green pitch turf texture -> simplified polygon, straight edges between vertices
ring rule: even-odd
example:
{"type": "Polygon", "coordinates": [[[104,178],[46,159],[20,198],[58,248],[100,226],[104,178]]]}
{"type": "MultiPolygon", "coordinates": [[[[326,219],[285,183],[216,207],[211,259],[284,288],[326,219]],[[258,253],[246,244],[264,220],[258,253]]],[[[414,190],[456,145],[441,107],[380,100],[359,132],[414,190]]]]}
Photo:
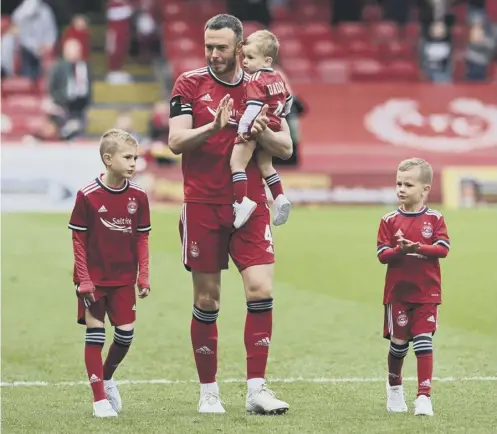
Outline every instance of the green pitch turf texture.
{"type": "MultiPolygon", "coordinates": [[[[2,215],[2,432],[7,433],[314,433],[497,433],[497,209],[447,211],[445,215],[452,241],[452,252],[443,262],[444,300],[440,315],[440,328],[435,337],[435,376],[446,381],[434,381],[434,418],[414,418],[413,410],[416,382],[406,381],[408,414],[389,415],[385,407],[385,378],[388,343],[381,336],[383,322],[382,289],[385,267],[376,260],[376,231],[380,218],[389,208],[339,208],[295,209],[287,225],[273,230],[277,255],[274,326],[268,376],[280,380],[268,383],[291,407],[287,415],[276,417],[246,416],[244,409],[245,402],[243,329],[245,317],[245,305],[240,277],[233,268],[224,274],[221,309],[219,318],[220,344],[219,380],[227,414],[202,416],[196,413],[198,390],[189,334],[192,301],[190,275],[182,268],[177,226],[179,209],[154,213],[151,241],[153,291],[148,299],[138,302],[138,319],[133,347],[116,375],[116,380],[144,380],[163,379],[181,382],[174,384],[124,384],[120,388],[125,408],[117,420],[94,420],[91,415],[91,393],[87,384],[54,384],[60,382],[82,382],[86,380],[83,358],[84,328],[75,323],[76,303],[71,281],[72,264],[71,235],[67,227],[68,215],[2,215]],[[45,381],[47,386],[13,386],[5,383],[19,381],[45,381]]],[[[411,347],[405,363],[404,376],[415,377],[415,358],[411,347]]],[[[112,329],[108,327],[105,351],[112,340],[112,329]]]]}

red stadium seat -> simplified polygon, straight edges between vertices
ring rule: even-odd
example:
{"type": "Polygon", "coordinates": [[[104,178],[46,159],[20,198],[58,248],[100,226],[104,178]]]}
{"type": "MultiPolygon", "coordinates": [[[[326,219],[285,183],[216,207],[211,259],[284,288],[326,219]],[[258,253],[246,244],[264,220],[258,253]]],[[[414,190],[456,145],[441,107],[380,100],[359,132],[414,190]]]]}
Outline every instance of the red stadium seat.
{"type": "Polygon", "coordinates": [[[319,41],[329,41],[333,39],[333,33],[332,29],[330,25],[326,23],[315,23],[312,25],[304,25],[301,30],[300,37],[304,43],[309,44],[319,41]]]}
{"type": "Polygon", "coordinates": [[[307,25],[312,25],[316,22],[324,22],[328,23],[330,20],[330,16],[329,7],[319,6],[308,2],[296,8],[296,15],[298,18],[299,22],[310,23],[307,25]]]}
{"type": "Polygon", "coordinates": [[[313,63],[307,59],[297,58],[286,58],[283,63],[283,68],[284,72],[288,77],[291,82],[306,82],[308,83],[314,81],[314,72],[313,63]]]}
{"type": "Polygon", "coordinates": [[[4,32],[9,28],[11,24],[11,20],[9,16],[2,15],[1,18],[1,34],[3,35],[4,32]]]}
{"type": "Polygon", "coordinates": [[[291,38],[298,36],[301,30],[299,25],[294,23],[275,23],[269,28],[279,39],[284,40],[290,37],[291,38]]]}
{"type": "Polygon", "coordinates": [[[22,77],[9,77],[2,79],[1,85],[1,90],[2,96],[6,95],[17,94],[31,94],[36,91],[36,87],[28,78],[22,77]]]}
{"type": "Polygon", "coordinates": [[[489,18],[491,22],[496,23],[497,23],[497,2],[495,1],[487,1],[486,4],[486,11],[489,18]]]}
{"type": "Polygon", "coordinates": [[[34,95],[12,95],[8,97],[3,99],[2,104],[2,110],[8,113],[12,113],[37,114],[41,113],[42,109],[42,98],[38,96],[34,95]]]}
{"type": "Polygon", "coordinates": [[[186,57],[184,58],[178,58],[171,62],[173,79],[176,79],[180,75],[185,72],[200,68],[206,66],[206,61],[204,57],[186,57]]]}
{"type": "Polygon", "coordinates": [[[336,35],[338,39],[342,41],[361,40],[366,40],[368,37],[368,33],[366,28],[363,24],[357,23],[348,23],[345,22],[338,24],[336,31],[336,35]]]}
{"type": "Polygon", "coordinates": [[[24,113],[10,113],[2,109],[2,136],[13,137],[21,137],[27,134],[31,134],[38,130],[42,124],[46,121],[46,115],[27,115],[24,113]]]}
{"type": "Polygon", "coordinates": [[[372,23],[370,29],[372,39],[378,41],[391,41],[399,39],[399,29],[397,25],[393,22],[383,21],[384,22],[372,23]]]}
{"type": "Polygon", "coordinates": [[[168,59],[174,59],[180,57],[201,57],[204,53],[204,48],[203,44],[188,38],[181,38],[178,39],[166,41],[166,52],[168,59]]]}
{"type": "Polygon", "coordinates": [[[375,58],[379,56],[378,47],[370,42],[366,40],[362,41],[358,40],[353,40],[343,44],[346,56],[353,58],[375,58]]]}
{"type": "Polygon", "coordinates": [[[383,65],[378,61],[374,59],[359,59],[351,61],[350,66],[350,76],[352,81],[384,81],[384,76],[383,74],[384,70],[383,65]]]}
{"type": "Polygon", "coordinates": [[[348,82],[349,80],[349,67],[347,62],[342,60],[323,60],[325,61],[318,62],[316,66],[316,74],[319,79],[323,82],[328,83],[336,83],[336,84],[348,82]]]}
{"type": "Polygon", "coordinates": [[[420,80],[420,72],[417,64],[413,61],[407,61],[397,60],[399,61],[394,61],[386,65],[385,69],[385,73],[389,81],[413,82],[420,80]]]}
{"type": "Polygon", "coordinates": [[[331,59],[341,59],[346,57],[345,47],[341,44],[336,43],[329,40],[323,40],[321,41],[317,41],[312,45],[310,47],[310,54],[313,60],[317,61],[331,59]]]}
{"type": "Polygon", "coordinates": [[[301,56],[301,57],[305,56],[304,47],[300,39],[285,39],[280,46],[279,50],[279,54],[282,58],[289,57],[295,58],[301,56]]]}
{"type": "Polygon", "coordinates": [[[420,35],[420,27],[418,23],[416,22],[409,22],[405,27],[404,35],[404,39],[407,41],[412,41],[416,44],[418,40],[420,35]]]}
{"type": "Polygon", "coordinates": [[[244,38],[246,38],[252,33],[258,30],[264,29],[263,28],[263,27],[260,23],[251,21],[247,21],[243,22],[243,28],[244,38]]]}
{"type": "Polygon", "coordinates": [[[455,25],[452,29],[452,35],[455,47],[465,47],[468,41],[469,34],[469,30],[468,26],[464,25],[455,25]]]}
{"type": "Polygon", "coordinates": [[[415,51],[413,43],[405,42],[397,39],[386,44],[382,44],[380,47],[380,57],[384,60],[392,61],[395,60],[408,60],[412,59],[415,55],[415,51]]]}

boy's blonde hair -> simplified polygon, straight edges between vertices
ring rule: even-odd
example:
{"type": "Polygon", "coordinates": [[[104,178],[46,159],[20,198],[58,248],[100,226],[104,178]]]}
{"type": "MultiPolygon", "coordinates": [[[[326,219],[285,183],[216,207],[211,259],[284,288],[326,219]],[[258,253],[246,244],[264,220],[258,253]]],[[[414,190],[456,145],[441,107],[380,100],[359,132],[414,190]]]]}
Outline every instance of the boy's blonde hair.
{"type": "Polygon", "coordinates": [[[275,61],[278,54],[279,46],[279,42],[277,38],[274,34],[269,31],[265,30],[258,30],[249,35],[245,41],[245,45],[254,43],[261,52],[265,57],[270,57],[275,61]]]}
{"type": "Polygon", "coordinates": [[[100,143],[100,156],[105,165],[105,163],[103,158],[104,154],[108,154],[113,155],[117,149],[120,144],[126,144],[131,145],[138,146],[138,143],[134,136],[127,132],[123,130],[119,129],[110,129],[101,136],[100,143]]]}
{"type": "Polygon", "coordinates": [[[420,158],[411,158],[405,160],[400,163],[398,167],[398,171],[403,172],[410,170],[417,167],[420,169],[419,179],[422,183],[427,184],[431,184],[433,180],[433,170],[430,164],[424,160],[420,158]]]}

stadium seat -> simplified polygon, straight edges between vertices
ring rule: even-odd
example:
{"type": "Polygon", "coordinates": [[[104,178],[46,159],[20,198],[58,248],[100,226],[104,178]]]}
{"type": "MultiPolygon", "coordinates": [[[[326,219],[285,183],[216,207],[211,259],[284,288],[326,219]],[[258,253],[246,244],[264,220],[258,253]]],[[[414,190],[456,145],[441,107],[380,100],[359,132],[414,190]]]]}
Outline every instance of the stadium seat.
{"type": "Polygon", "coordinates": [[[282,41],[288,38],[294,38],[299,35],[300,31],[300,27],[298,24],[285,22],[285,23],[278,22],[271,25],[270,30],[282,41]]]}
{"type": "Polygon", "coordinates": [[[2,124],[1,126],[2,138],[18,138],[27,134],[31,134],[38,130],[42,124],[46,121],[46,115],[27,115],[23,113],[12,113],[5,111],[2,107],[2,124]]]}
{"type": "Polygon", "coordinates": [[[353,81],[358,81],[362,82],[367,81],[375,81],[375,82],[384,80],[384,74],[383,76],[384,69],[383,65],[375,59],[358,59],[350,61],[350,79],[353,81]]]}
{"type": "Polygon", "coordinates": [[[204,57],[187,57],[183,58],[178,58],[171,62],[172,72],[173,78],[176,79],[180,75],[185,72],[200,68],[206,66],[206,62],[204,57]]]}
{"type": "Polygon", "coordinates": [[[417,63],[413,61],[402,60],[398,60],[389,63],[385,66],[384,71],[386,78],[390,81],[411,82],[415,81],[419,81],[420,77],[420,72],[417,63]]]}
{"type": "Polygon", "coordinates": [[[304,47],[300,39],[297,38],[293,39],[285,39],[280,46],[279,53],[282,58],[289,57],[295,58],[296,57],[304,57],[306,54],[304,47]]]}
{"type": "Polygon", "coordinates": [[[36,89],[32,82],[28,78],[22,77],[9,77],[2,79],[1,85],[1,91],[2,97],[7,95],[16,94],[32,94],[36,89]]]}
{"type": "Polygon", "coordinates": [[[370,32],[372,40],[379,42],[398,40],[399,36],[399,29],[397,25],[393,22],[385,21],[374,23],[370,24],[370,32]]]}
{"type": "Polygon", "coordinates": [[[346,57],[345,47],[341,44],[339,44],[330,40],[318,40],[311,45],[307,45],[311,48],[309,52],[313,60],[317,61],[329,59],[340,59],[346,57]]]}
{"type": "Polygon", "coordinates": [[[362,21],[370,23],[376,22],[381,20],[382,18],[382,11],[380,6],[376,4],[370,4],[364,6],[362,12],[362,21]]]}
{"type": "Polygon", "coordinates": [[[165,45],[167,57],[170,60],[181,57],[198,57],[203,55],[204,51],[203,44],[188,38],[179,38],[181,39],[170,40],[166,41],[165,45]]]}
{"type": "Polygon", "coordinates": [[[287,76],[290,82],[299,82],[308,83],[314,81],[314,72],[313,63],[307,59],[303,59],[299,57],[295,58],[289,58],[284,58],[283,64],[283,68],[284,72],[287,76]]]}
{"type": "Polygon", "coordinates": [[[42,98],[36,95],[16,95],[14,94],[2,100],[2,110],[8,113],[40,114],[42,110],[42,98]]]}
{"type": "Polygon", "coordinates": [[[313,25],[317,22],[324,22],[328,23],[330,19],[329,7],[325,7],[321,5],[310,4],[310,1],[297,7],[295,12],[297,17],[300,22],[308,23],[308,25],[313,25]]]}
{"type": "Polygon", "coordinates": [[[374,44],[366,40],[362,41],[354,40],[344,44],[347,57],[354,58],[374,58],[378,57],[379,53],[378,47],[374,44]]]}
{"type": "Polygon", "coordinates": [[[11,24],[11,20],[9,16],[3,15],[1,17],[1,34],[3,35],[4,32],[9,28],[11,24]]]}
{"type": "Polygon", "coordinates": [[[324,60],[317,63],[316,68],[316,74],[320,81],[325,83],[329,83],[338,84],[347,82],[349,79],[349,67],[347,61],[341,60],[324,60]]]}
{"type": "Polygon", "coordinates": [[[260,23],[252,21],[244,21],[243,24],[243,28],[244,38],[248,37],[251,33],[255,32],[255,31],[263,29],[263,27],[260,23]]]}
{"type": "Polygon", "coordinates": [[[454,43],[455,47],[465,47],[468,41],[469,34],[469,30],[468,26],[464,24],[465,25],[454,25],[452,29],[452,36],[454,43]]]}
{"type": "Polygon", "coordinates": [[[388,43],[379,45],[379,55],[382,60],[390,61],[397,60],[408,60],[412,59],[416,55],[414,45],[410,42],[405,42],[401,40],[397,39],[388,43]]]}
{"type": "Polygon", "coordinates": [[[419,39],[420,33],[420,27],[418,23],[416,22],[410,22],[405,26],[404,33],[404,39],[407,41],[412,41],[416,44],[419,39]]]}
{"type": "Polygon", "coordinates": [[[359,40],[360,41],[367,40],[368,36],[367,28],[363,24],[357,23],[343,22],[338,25],[335,32],[338,40],[343,41],[359,40]]]}

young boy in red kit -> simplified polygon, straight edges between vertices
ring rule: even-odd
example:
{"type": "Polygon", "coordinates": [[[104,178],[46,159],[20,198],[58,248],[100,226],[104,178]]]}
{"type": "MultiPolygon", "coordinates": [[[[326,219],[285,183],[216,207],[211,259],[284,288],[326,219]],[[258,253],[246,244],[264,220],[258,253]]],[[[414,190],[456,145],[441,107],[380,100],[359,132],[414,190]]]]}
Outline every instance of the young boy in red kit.
{"type": "Polygon", "coordinates": [[[93,415],[97,417],[115,417],[122,408],[122,401],[113,374],[126,355],[132,342],[136,310],[135,285],[138,285],[138,298],[148,297],[150,289],[148,236],[151,229],[149,204],[146,192],[130,180],[134,174],[138,155],[138,145],[136,139],[124,130],[112,129],[103,135],[100,142],[100,154],[106,171],[78,192],[68,228],[73,231],[74,269],[74,281],[78,298],[78,323],[86,325],[85,358],[86,369],[93,393],[93,415]],[[104,364],[101,355],[105,340],[104,318],[106,313],[115,329],[114,338],[104,364]]]}
{"type": "Polygon", "coordinates": [[[383,301],[385,308],[384,337],[390,340],[390,346],[388,358],[387,410],[394,413],[407,411],[401,373],[404,358],[407,354],[410,340],[417,359],[418,389],[414,414],[419,415],[434,416],[431,398],[431,388],[433,368],[433,350],[432,337],[438,327],[438,307],[441,303],[441,277],[439,259],[446,257],[450,248],[450,242],[443,216],[437,211],[428,208],[425,204],[431,188],[433,173],[431,166],[421,158],[411,158],[400,163],[397,173],[396,189],[400,207],[384,216],[380,223],[377,244],[377,254],[380,262],[388,265],[387,269],[383,301]]]}

